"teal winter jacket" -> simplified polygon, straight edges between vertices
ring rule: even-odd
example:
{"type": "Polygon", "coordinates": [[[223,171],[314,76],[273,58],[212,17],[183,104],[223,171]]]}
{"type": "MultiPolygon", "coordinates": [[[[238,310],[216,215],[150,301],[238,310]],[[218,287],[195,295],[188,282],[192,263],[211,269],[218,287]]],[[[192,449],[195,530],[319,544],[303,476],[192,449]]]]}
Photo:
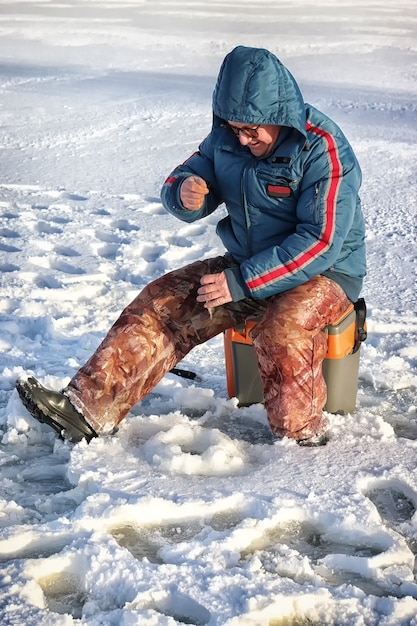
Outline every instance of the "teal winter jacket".
{"type": "Polygon", "coordinates": [[[352,301],[358,299],[366,269],[364,222],[358,192],[361,182],[361,171],[353,150],[339,127],[330,119],[314,107],[304,103],[299,87],[287,68],[268,50],[237,46],[223,61],[213,95],[213,124],[211,132],[202,142],[197,152],[170,174],[162,188],[162,202],[168,211],[185,222],[192,222],[208,215],[224,203],[228,215],[218,223],[217,231],[228,253],[239,265],[226,270],[228,284],[234,301],[247,297],[266,298],[290,289],[320,274],[328,276],[340,284],[352,301]],[[271,153],[264,157],[255,157],[226,126],[226,120],[252,125],[272,124],[283,126],[271,153]],[[196,174],[207,182],[209,192],[200,211],[189,211],[181,204],[179,190],[184,178],[196,174]]]}

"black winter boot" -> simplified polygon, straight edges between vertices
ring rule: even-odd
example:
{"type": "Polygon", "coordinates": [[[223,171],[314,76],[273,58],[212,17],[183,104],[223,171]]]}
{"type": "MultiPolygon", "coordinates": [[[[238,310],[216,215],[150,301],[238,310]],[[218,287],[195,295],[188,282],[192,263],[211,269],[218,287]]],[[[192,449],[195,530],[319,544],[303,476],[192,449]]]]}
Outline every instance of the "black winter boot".
{"type": "Polygon", "coordinates": [[[75,443],[85,439],[89,442],[92,438],[98,435],[85,420],[83,416],[72,405],[69,400],[64,394],[45,388],[34,377],[30,377],[26,380],[18,380],[16,383],[16,389],[24,406],[35,419],[52,427],[59,435],[63,439],[75,443]]]}

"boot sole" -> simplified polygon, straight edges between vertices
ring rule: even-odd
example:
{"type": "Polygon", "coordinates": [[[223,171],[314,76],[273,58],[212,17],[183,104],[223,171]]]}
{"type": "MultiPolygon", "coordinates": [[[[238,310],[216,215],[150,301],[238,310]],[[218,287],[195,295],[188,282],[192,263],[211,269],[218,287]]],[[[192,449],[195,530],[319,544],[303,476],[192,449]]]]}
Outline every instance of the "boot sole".
{"type": "Polygon", "coordinates": [[[310,439],[305,439],[297,440],[297,444],[302,447],[319,447],[327,445],[329,441],[329,436],[325,433],[318,437],[314,437],[310,439]]]}

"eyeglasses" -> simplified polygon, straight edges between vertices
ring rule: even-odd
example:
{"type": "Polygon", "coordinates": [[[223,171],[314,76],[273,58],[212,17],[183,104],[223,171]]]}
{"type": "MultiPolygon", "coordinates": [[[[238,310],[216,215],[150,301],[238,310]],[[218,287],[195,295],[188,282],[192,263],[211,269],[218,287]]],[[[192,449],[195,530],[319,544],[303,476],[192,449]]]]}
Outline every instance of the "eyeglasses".
{"type": "Polygon", "coordinates": [[[254,127],[245,126],[241,127],[237,127],[233,126],[227,122],[223,125],[229,129],[233,132],[235,136],[239,137],[240,133],[241,134],[248,138],[253,139],[258,139],[258,130],[261,125],[258,125],[254,127]]]}

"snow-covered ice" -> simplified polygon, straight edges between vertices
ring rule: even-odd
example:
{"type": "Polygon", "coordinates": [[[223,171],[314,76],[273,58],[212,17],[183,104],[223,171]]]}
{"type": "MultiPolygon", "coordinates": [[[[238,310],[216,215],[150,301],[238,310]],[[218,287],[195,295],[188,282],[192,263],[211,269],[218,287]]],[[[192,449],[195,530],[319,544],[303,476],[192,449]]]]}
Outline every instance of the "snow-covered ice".
{"type": "Polygon", "coordinates": [[[200,626],[368,625],[417,626],[417,399],[417,291],[416,287],[417,181],[417,14],[414,0],[316,0],[235,0],[65,0],[0,0],[1,155],[0,186],[0,429],[0,552],[1,566],[0,621],[3,626],[172,626],[179,623],[200,626]],[[182,224],[164,212],[158,196],[163,180],[173,167],[194,151],[211,124],[211,94],[222,57],[237,44],[264,46],[274,51],[294,73],[307,99],[338,121],[354,146],[364,172],[362,196],[368,229],[367,240],[369,271],[363,292],[368,306],[368,339],[362,348],[357,409],[351,416],[331,416],[331,440],[325,448],[309,449],[271,438],[262,405],[240,408],[227,395],[222,337],[194,350],[181,365],[200,374],[195,382],[169,375],[131,412],[116,435],[73,446],[58,440],[51,430],[33,420],[21,405],[13,385],[26,372],[59,390],[88,358],[122,309],[146,283],[170,269],[223,251],[214,231],[219,214],[193,225],[182,224]]]}

